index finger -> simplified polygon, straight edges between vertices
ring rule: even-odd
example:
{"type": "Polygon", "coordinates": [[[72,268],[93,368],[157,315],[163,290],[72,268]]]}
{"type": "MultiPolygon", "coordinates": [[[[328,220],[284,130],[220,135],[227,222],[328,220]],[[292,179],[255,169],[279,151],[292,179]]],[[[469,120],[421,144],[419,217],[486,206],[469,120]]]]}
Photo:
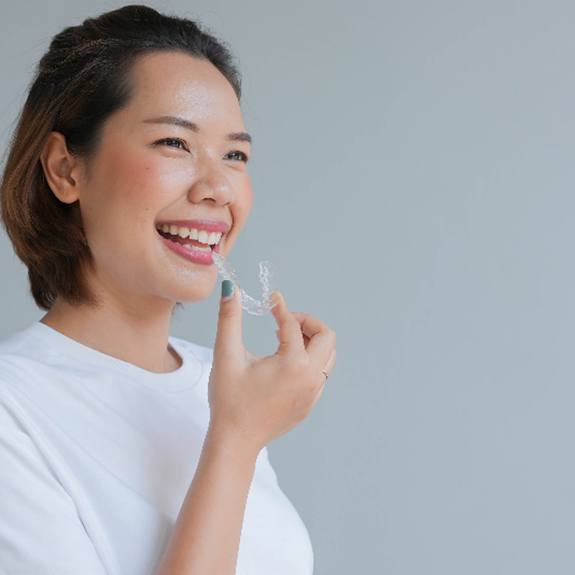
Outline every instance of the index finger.
{"type": "Polygon", "coordinates": [[[328,360],[332,351],[335,347],[336,337],[335,331],[331,330],[326,324],[317,318],[309,314],[301,312],[292,312],[300,324],[302,332],[309,340],[306,346],[306,351],[323,367],[328,360]]]}
{"type": "Polygon", "coordinates": [[[273,297],[276,303],[272,308],[271,312],[276,320],[278,327],[277,334],[279,341],[278,353],[285,355],[298,354],[305,350],[304,340],[297,320],[288,308],[282,293],[276,290],[273,297]]]}

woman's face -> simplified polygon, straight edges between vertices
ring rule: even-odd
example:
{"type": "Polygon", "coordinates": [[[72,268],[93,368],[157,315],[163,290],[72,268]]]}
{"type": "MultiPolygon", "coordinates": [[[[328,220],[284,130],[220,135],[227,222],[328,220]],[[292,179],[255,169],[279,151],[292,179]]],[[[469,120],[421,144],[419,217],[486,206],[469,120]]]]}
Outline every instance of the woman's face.
{"type": "Polygon", "coordinates": [[[207,219],[227,223],[231,229],[221,237],[219,251],[223,256],[228,254],[250,214],[253,197],[245,161],[251,151],[245,135],[229,139],[231,134],[245,133],[239,102],[231,85],[212,63],[178,52],[159,52],[141,56],[133,66],[134,95],[127,106],[110,117],[104,125],[100,144],[89,165],[90,177],[83,180],[79,193],[80,207],[88,243],[94,257],[98,287],[121,297],[163,298],[173,304],[177,301],[192,301],[207,298],[217,282],[217,266],[189,261],[168,248],[156,228],[159,223],[177,220],[207,219]],[[196,125],[196,130],[157,119],[176,117],[196,125]]]}

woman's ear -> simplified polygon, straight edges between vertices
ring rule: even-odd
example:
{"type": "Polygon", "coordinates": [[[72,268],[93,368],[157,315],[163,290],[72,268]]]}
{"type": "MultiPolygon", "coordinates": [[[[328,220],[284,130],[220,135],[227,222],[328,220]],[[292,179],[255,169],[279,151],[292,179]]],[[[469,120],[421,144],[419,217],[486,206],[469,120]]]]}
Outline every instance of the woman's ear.
{"type": "Polygon", "coordinates": [[[48,136],[40,157],[44,173],[49,186],[58,199],[65,203],[72,203],[78,199],[78,191],[77,178],[75,174],[78,164],[77,159],[68,151],[64,135],[58,132],[52,131],[48,136]]]}

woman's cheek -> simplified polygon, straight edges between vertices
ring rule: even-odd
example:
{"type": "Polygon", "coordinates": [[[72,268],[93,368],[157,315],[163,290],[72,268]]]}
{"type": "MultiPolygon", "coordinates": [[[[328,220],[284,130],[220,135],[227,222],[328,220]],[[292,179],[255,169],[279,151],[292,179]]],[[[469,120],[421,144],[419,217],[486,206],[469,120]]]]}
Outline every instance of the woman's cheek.
{"type": "Polygon", "coordinates": [[[129,196],[136,196],[140,198],[147,195],[149,191],[157,188],[157,182],[159,175],[159,168],[156,162],[149,161],[141,162],[135,161],[126,166],[123,179],[126,191],[129,196]]]}

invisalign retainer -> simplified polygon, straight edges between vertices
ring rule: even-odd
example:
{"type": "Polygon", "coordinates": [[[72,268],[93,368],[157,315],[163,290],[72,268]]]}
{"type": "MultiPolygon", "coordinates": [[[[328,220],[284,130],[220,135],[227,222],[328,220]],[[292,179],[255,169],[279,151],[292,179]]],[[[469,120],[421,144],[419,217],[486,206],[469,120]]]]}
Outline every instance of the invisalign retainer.
{"type": "Polygon", "coordinates": [[[231,280],[240,291],[241,299],[241,306],[244,310],[253,315],[263,315],[271,311],[273,304],[270,297],[273,290],[271,286],[271,279],[273,276],[270,261],[259,261],[259,278],[262,288],[262,300],[257,300],[248,295],[242,287],[241,289],[234,270],[226,259],[216,252],[212,252],[213,260],[221,276],[225,279],[231,280]]]}

